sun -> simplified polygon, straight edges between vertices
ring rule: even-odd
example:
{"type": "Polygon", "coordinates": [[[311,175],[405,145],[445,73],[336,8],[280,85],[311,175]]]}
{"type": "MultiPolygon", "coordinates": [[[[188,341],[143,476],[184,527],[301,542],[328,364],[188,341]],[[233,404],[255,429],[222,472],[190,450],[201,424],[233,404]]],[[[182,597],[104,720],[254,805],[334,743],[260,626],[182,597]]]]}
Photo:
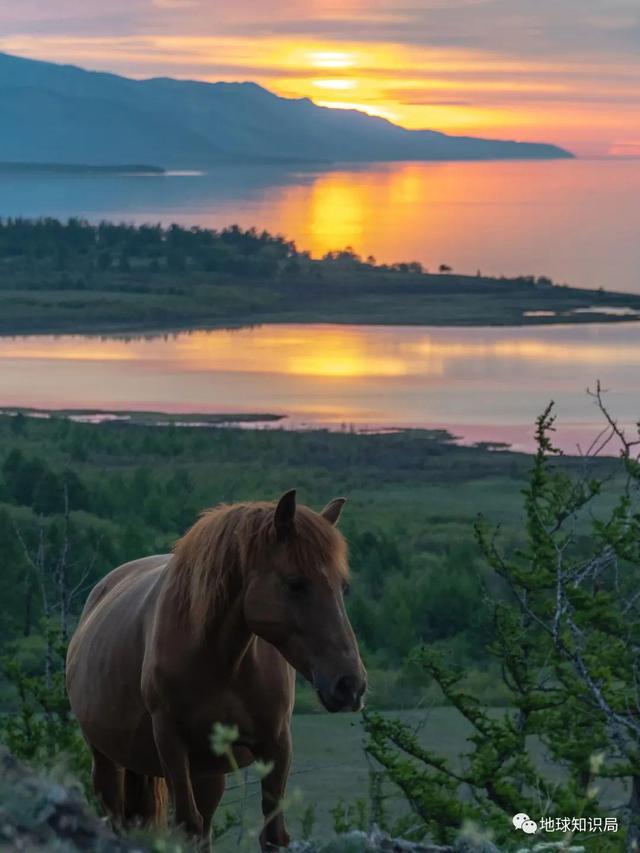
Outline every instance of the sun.
{"type": "Polygon", "coordinates": [[[356,84],[354,80],[339,78],[341,79],[318,79],[313,81],[312,85],[319,88],[326,89],[330,89],[338,91],[342,90],[343,91],[349,90],[355,88],[356,84]]]}
{"type": "Polygon", "coordinates": [[[355,62],[355,58],[352,53],[344,51],[315,51],[308,54],[309,63],[315,68],[334,69],[340,69],[349,68],[353,66],[355,62]]]}

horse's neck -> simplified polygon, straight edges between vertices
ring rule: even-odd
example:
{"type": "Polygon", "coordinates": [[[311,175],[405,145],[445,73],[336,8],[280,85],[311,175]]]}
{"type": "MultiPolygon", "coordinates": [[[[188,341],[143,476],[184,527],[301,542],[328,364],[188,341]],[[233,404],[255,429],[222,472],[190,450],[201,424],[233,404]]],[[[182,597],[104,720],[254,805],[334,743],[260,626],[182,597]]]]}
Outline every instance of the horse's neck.
{"type": "Polygon", "coordinates": [[[217,662],[225,672],[231,673],[235,672],[245,658],[256,638],[246,625],[242,596],[238,596],[232,601],[219,605],[211,615],[202,638],[202,652],[209,658],[217,662]]]}
{"type": "Polygon", "coordinates": [[[157,607],[156,629],[154,633],[154,646],[159,657],[174,663],[189,657],[196,666],[201,664],[209,669],[214,661],[216,674],[227,678],[235,672],[246,657],[256,639],[247,626],[245,621],[242,588],[230,589],[216,602],[203,625],[194,626],[190,612],[176,613],[175,601],[176,597],[175,578],[169,568],[164,577],[157,607]]]}

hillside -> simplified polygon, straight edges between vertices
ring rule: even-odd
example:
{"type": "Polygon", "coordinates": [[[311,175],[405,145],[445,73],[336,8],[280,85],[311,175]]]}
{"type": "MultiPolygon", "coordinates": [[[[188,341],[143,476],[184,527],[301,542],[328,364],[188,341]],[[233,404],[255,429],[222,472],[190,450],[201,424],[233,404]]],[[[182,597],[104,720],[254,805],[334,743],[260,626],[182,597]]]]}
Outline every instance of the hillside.
{"type": "Polygon", "coordinates": [[[428,130],[407,130],[385,120],[356,111],[321,108],[308,99],[284,99],[253,83],[210,83],[162,78],[135,80],[107,73],[87,71],[76,67],[36,61],[0,53],[0,161],[98,165],[130,163],[151,163],[170,168],[203,168],[221,162],[252,162],[545,159],[572,157],[571,153],[552,145],[451,136],[428,130]]]}

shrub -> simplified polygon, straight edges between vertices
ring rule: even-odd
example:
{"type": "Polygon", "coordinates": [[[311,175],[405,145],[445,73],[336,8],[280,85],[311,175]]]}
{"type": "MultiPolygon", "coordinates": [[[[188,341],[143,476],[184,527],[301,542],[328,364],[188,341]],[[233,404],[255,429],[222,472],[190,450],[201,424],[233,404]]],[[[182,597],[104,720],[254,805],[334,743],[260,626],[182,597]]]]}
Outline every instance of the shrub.
{"type": "Polygon", "coordinates": [[[637,850],[640,831],[640,659],[640,508],[640,466],[636,452],[640,441],[630,441],[605,409],[599,387],[594,395],[606,420],[606,428],[593,449],[595,455],[613,439],[621,443],[620,476],[613,482],[618,490],[607,516],[599,519],[596,509],[605,483],[591,477],[588,463],[577,477],[552,464],[557,452],[549,438],[555,424],[551,406],[537,419],[537,450],[524,496],[526,546],[507,553],[500,547],[498,533],[482,518],[476,526],[478,544],[503,589],[501,597],[492,596],[493,635],[489,651],[498,663],[510,706],[496,717],[464,680],[464,670],[450,665],[436,648],[422,646],[412,654],[412,665],[422,668],[472,726],[469,749],[456,765],[422,746],[416,733],[400,721],[366,714],[367,750],[401,791],[422,824],[424,832],[450,843],[467,820],[491,829],[502,843],[513,842],[512,815],[522,812],[547,820],[566,817],[603,820],[608,811],[597,779],[630,779],[632,792],[627,807],[619,812],[623,832],[578,836],[591,850],[619,850],[623,834],[629,850],[637,850]],[[536,740],[556,770],[532,760],[531,741],[536,740]]]}

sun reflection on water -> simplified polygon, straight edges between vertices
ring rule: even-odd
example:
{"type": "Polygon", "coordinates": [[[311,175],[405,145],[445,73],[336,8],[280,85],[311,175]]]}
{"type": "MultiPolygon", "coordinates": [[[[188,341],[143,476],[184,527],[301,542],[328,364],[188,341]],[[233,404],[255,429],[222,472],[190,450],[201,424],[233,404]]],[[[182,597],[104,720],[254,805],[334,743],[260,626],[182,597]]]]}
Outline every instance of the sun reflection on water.
{"type": "Polygon", "coordinates": [[[603,334],[578,336],[579,327],[562,327],[558,329],[428,329],[417,327],[384,327],[337,325],[292,325],[282,324],[230,330],[199,331],[146,337],[30,336],[0,339],[0,361],[73,362],[124,362],[136,364],[145,370],[161,370],[168,364],[183,372],[194,371],[275,374],[321,378],[344,377],[356,379],[366,377],[442,376],[484,361],[489,371],[492,365],[522,363],[534,368],[552,363],[558,366],[587,365],[640,366],[640,340],[634,334],[616,335],[620,327],[603,327],[603,334]]]}

